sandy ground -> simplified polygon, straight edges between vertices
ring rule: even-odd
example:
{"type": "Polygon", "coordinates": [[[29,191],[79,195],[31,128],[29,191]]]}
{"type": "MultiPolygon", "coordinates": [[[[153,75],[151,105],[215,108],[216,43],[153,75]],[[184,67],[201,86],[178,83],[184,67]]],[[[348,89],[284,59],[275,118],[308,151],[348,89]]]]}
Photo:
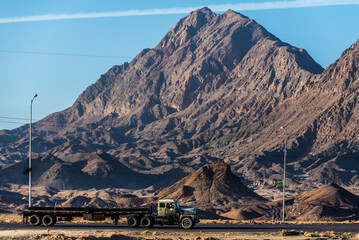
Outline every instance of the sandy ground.
{"type": "MultiPolygon", "coordinates": [[[[200,222],[202,224],[268,224],[273,223],[269,220],[229,220],[219,219],[215,220],[211,219],[201,219],[200,222]]],[[[330,224],[334,223],[339,224],[359,224],[359,220],[348,220],[346,221],[335,222],[333,221],[286,221],[286,223],[291,224],[330,224]]],[[[0,223],[22,223],[22,215],[20,214],[0,214],[0,223]]],[[[76,223],[93,224],[104,223],[113,224],[113,220],[107,219],[103,221],[86,221],[81,219],[83,218],[73,218],[75,219],[70,222],[65,222],[68,223],[76,223]]],[[[121,218],[118,223],[126,223],[126,218],[121,218]]]]}
{"type": "MultiPolygon", "coordinates": [[[[62,230],[53,230],[49,231],[45,230],[6,230],[4,231],[0,231],[0,239],[34,239],[71,240],[80,239],[84,240],[97,239],[107,239],[142,240],[146,239],[161,240],[214,240],[221,239],[219,240],[260,239],[276,239],[280,240],[285,239],[296,239],[300,240],[305,239],[359,239],[359,234],[355,235],[351,234],[337,234],[328,232],[322,233],[301,234],[298,236],[282,236],[282,232],[272,233],[242,233],[220,232],[213,233],[201,232],[192,233],[190,232],[173,232],[169,231],[159,232],[147,230],[141,231],[108,231],[90,230],[84,231],[62,230]]],[[[286,233],[290,235],[290,232],[286,233]]]]}
{"type": "MultiPolygon", "coordinates": [[[[348,233],[320,232],[310,233],[294,231],[269,232],[265,233],[253,232],[194,232],[186,231],[182,232],[174,231],[160,231],[139,229],[138,231],[121,231],[88,229],[84,230],[75,230],[73,229],[63,230],[25,229],[20,229],[18,230],[0,230],[0,239],[14,239],[23,240],[27,239],[70,240],[80,239],[84,240],[91,239],[105,239],[144,240],[144,239],[163,240],[218,240],[216,239],[225,240],[250,239],[299,239],[297,240],[306,239],[359,239],[359,233],[348,233]]],[[[18,223],[22,220],[21,215],[9,214],[0,214],[0,223],[18,223]]],[[[236,223],[243,222],[245,221],[203,220],[200,222],[206,224],[236,223]]],[[[73,221],[79,223],[86,223],[83,220],[73,221]]],[[[109,221],[108,222],[104,221],[103,223],[113,223],[109,221]]],[[[121,223],[125,221],[125,219],[121,219],[121,223]]],[[[325,222],[316,222],[318,223],[325,224],[325,222]]],[[[249,220],[246,224],[251,224],[249,220]]],[[[343,224],[350,222],[341,222],[343,224]]],[[[303,222],[295,222],[299,224],[303,222]]]]}

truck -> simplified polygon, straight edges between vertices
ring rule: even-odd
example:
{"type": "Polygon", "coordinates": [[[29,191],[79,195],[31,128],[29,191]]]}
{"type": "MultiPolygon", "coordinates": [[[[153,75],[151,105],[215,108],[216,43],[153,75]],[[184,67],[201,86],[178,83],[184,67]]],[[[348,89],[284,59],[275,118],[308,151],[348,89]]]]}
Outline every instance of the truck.
{"type": "Polygon", "coordinates": [[[196,208],[182,207],[179,204],[177,200],[171,199],[163,199],[158,201],[157,208],[157,212],[152,212],[152,207],[148,208],[98,208],[84,207],[80,208],[64,207],[30,207],[23,211],[23,223],[35,226],[43,225],[46,226],[51,226],[55,224],[59,221],[70,221],[77,217],[83,218],[84,220],[97,221],[105,220],[109,218],[114,221],[114,225],[118,224],[118,220],[122,217],[127,217],[127,225],[133,228],[137,227],[150,228],[155,224],[166,225],[178,225],[185,229],[193,228],[196,223],[199,223],[199,219],[196,208]]]}

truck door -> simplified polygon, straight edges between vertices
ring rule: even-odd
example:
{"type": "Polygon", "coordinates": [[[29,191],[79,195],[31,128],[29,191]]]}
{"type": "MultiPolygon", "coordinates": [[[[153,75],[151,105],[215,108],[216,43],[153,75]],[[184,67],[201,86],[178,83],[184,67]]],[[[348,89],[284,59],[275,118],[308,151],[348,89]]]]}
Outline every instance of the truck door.
{"type": "Polygon", "coordinates": [[[166,216],[171,216],[175,215],[175,206],[174,202],[169,202],[167,203],[166,204],[166,216]]]}
{"type": "Polygon", "coordinates": [[[158,205],[158,216],[163,217],[166,215],[166,204],[163,202],[159,202],[158,205]]]}

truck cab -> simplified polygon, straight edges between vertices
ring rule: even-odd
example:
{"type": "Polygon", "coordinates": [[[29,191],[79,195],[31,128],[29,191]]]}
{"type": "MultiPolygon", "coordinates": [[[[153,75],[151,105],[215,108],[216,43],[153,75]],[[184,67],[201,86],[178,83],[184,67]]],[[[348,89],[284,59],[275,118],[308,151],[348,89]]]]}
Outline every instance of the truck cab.
{"type": "Polygon", "coordinates": [[[158,201],[157,214],[156,218],[155,219],[155,223],[157,223],[163,225],[165,224],[170,225],[179,225],[185,229],[192,228],[195,224],[199,222],[199,218],[198,217],[196,208],[181,207],[178,202],[177,200],[171,199],[163,199],[158,201]]]}
{"type": "Polygon", "coordinates": [[[157,212],[159,217],[172,216],[174,216],[178,211],[180,208],[178,203],[176,200],[168,199],[158,200],[158,205],[157,212]]]}

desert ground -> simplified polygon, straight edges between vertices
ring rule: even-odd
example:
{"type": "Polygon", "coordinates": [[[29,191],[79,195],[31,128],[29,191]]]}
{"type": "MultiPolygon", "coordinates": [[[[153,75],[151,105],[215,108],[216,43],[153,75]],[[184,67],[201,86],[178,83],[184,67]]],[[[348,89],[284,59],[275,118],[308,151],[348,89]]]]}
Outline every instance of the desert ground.
{"type": "Polygon", "coordinates": [[[131,232],[133,231],[81,231],[73,232],[60,230],[62,231],[53,230],[48,233],[46,230],[16,230],[14,231],[4,231],[0,232],[0,237],[3,239],[80,239],[84,240],[91,239],[124,239],[128,240],[147,239],[172,239],[185,240],[194,239],[198,240],[205,239],[209,240],[222,239],[267,239],[342,239],[359,239],[359,236],[351,233],[345,234],[341,234],[329,232],[311,233],[302,233],[293,231],[291,232],[263,233],[235,233],[227,232],[205,233],[187,233],[172,232],[168,231],[164,232],[148,231],[149,230],[131,232]],[[288,233],[288,237],[284,235],[288,233]]]}
{"type": "Polygon", "coordinates": [[[249,221],[227,220],[202,220],[199,229],[184,230],[176,227],[166,228],[157,227],[150,229],[143,229],[139,228],[133,229],[129,229],[124,226],[125,219],[121,219],[119,227],[115,227],[109,222],[104,221],[99,224],[90,224],[93,222],[87,222],[79,219],[67,225],[47,228],[45,227],[28,227],[21,225],[22,218],[21,215],[9,214],[2,214],[0,217],[0,239],[84,239],[123,239],[127,240],[148,239],[156,239],[197,240],[224,239],[228,240],[241,239],[337,239],[359,239],[359,235],[358,231],[353,232],[337,231],[320,231],[326,228],[333,228],[337,229],[339,225],[343,226],[342,230],[357,228],[359,221],[331,222],[307,222],[291,221],[284,225],[282,225],[277,221],[271,231],[263,230],[271,223],[267,221],[249,221]],[[315,231],[315,227],[307,231],[297,230],[304,226],[323,226],[318,227],[319,231],[315,231]],[[11,224],[16,224],[22,227],[17,228],[11,227],[11,224]],[[247,231],[251,228],[255,228],[259,231],[247,231]],[[236,224],[242,229],[235,229],[236,224]],[[225,227],[232,224],[235,227],[225,227]]]}

